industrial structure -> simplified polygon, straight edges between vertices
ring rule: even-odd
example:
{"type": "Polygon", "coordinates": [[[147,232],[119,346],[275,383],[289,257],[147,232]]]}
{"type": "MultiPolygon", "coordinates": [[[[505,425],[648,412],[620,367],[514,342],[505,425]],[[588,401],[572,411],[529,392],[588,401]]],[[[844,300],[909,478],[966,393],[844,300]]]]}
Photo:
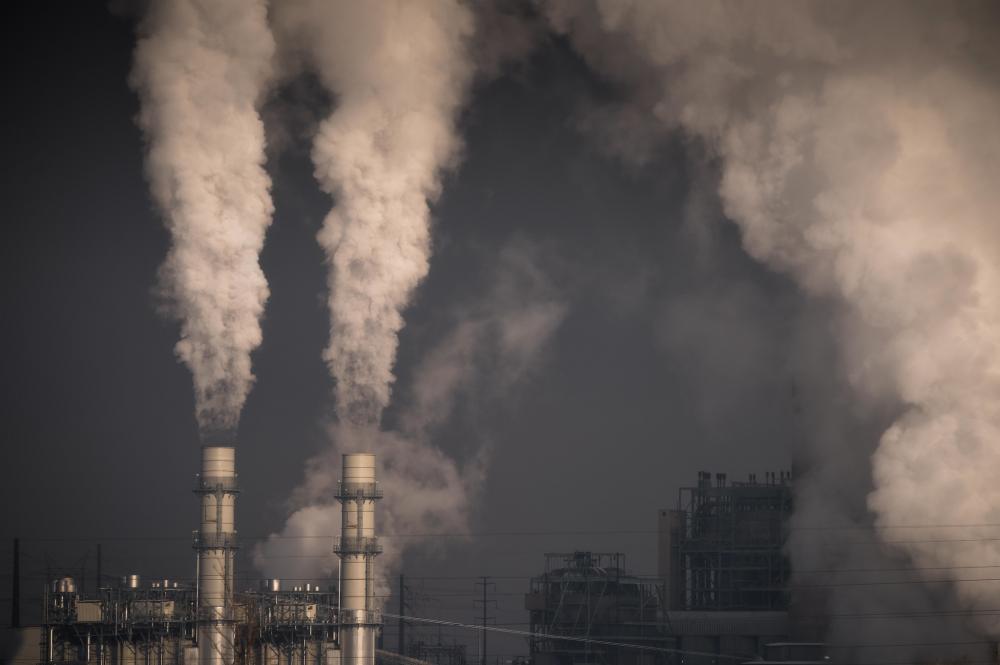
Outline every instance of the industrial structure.
{"type": "Polygon", "coordinates": [[[719,654],[744,656],[749,660],[775,650],[767,645],[788,642],[792,632],[787,611],[790,570],[784,547],[792,506],[791,473],[766,473],[762,483],[753,474],[744,482],[728,483],[724,474],[699,473],[697,485],[679,489],[677,508],[658,512],[658,569],[656,577],[639,577],[626,571],[623,554],[583,552],[545,555],[545,573],[532,579],[525,601],[533,636],[529,647],[534,665],[572,665],[590,663],[633,665],[717,663],[719,654]]]}
{"type": "Polygon", "coordinates": [[[788,584],[791,572],[788,558],[784,551],[788,520],[792,512],[791,473],[765,473],[763,483],[752,473],[745,482],[727,482],[726,474],[716,473],[714,485],[710,472],[699,472],[696,486],[679,488],[677,510],[660,510],[658,525],[659,542],[658,575],[662,580],[665,605],[668,610],[716,611],[724,610],[780,611],[788,608],[788,584]]]}
{"type": "Polygon", "coordinates": [[[337,496],[342,505],[342,533],[336,551],[340,559],[340,641],[343,665],[374,665],[376,638],[381,625],[381,613],[374,600],[374,558],[381,550],[374,531],[375,502],[383,496],[375,481],[375,456],[371,454],[343,455],[343,478],[339,485],[337,496]]]}
{"type": "Polygon", "coordinates": [[[545,554],[545,573],[532,579],[524,604],[529,613],[531,634],[530,651],[534,665],[572,665],[576,663],[604,663],[622,665],[651,665],[668,662],[664,648],[672,645],[663,628],[656,580],[645,580],[627,573],[622,553],[575,552],[563,554],[545,554]],[[647,650],[637,649],[630,645],[645,646],[647,650]],[[610,643],[629,644],[627,648],[610,643]]]}
{"type": "Polygon", "coordinates": [[[197,641],[200,664],[205,665],[227,665],[233,662],[235,638],[233,581],[235,570],[236,533],[235,524],[235,503],[238,492],[235,465],[235,448],[230,446],[203,446],[202,451],[202,470],[198,477],[195,491],[201,498],[201,526],[194,536],[194,546],[197,551],[197,641]]]}
{"type": "Polygon", "coordinates": [[[234,591],[236,547],[235,506],[238,490],[234,446],[204,446],[195,491],[200,499],[200,529],[194,532],[197,567],[194,586],[161,579],[146,583],[137,575],[124,576],[117,585],[103,586],[94,594],[81,594],[72,578],[64,577],[47,586],[43,595],[42,620],[37,630],[39,663],[93,663],[100,665],[375,665],[377,637],[381,629],[381,613],[374,596],[374,557],[379,551],[374,522],[375,503],[382,495],[375,478],[375,456],[368,453],[343,455],[343,475],[337,495],[343,506],[342,533],[335,551],[341,560],[340,585],[306,584],[283,589],[280,579],[263,580],[257,589],[234,591]]]}

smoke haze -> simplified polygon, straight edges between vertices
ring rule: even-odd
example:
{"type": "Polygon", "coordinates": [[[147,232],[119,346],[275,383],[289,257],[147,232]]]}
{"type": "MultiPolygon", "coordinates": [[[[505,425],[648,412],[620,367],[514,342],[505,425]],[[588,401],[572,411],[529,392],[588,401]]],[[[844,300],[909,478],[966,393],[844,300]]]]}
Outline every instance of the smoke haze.
{"type": "Polygon", "coordinates": [[[266,2],[235,0],[172,0],[151,3],[138,28],[139,37],[130,82],[143,102],[138,120],[148,142],[146,169],[152,192],[172,236],[172,245],[160,271],[160,287],[169,313],[181,322],[181,336],[174,351],[188,367],[193,375],[197,421],[202,432],[235,429],[244,403],[254,381],[250,355],[261,343],[260,320],[269,292],[258,258],[271,220],[270,180],[264,169],[264,130],[257,108],[271,73],[274,42],[267,24],[266,2]]]}
{"type": "MultiPolygon", "coordinates": [[[[755,258],[794,278],[806,295],[830,304],[844,386],[851,396],[840,420],[810,433],[807,450],[818,470],[806,477],[795,524],[863,524],[868,520],[863,501],[829,485],[833,475],[846,480],[871,465],[871,491],[867,503],[882,541],[899,543],[890,548],[936,579],[949,576],[964,608],[992,608],[1000,601],[1000,587],[964,582],[963,566],[1000,561],[1000,552],[985,526],[999,523],[1000,491],[993,477],[1000,453],[995,444],[1000,424],[997,354],[1000,246],[995,218],[1000,200],[995,185],[1000,172],[1000,97],[996,94],[998,50],[990,32],[997,20],[996,5],[916,3],[731,3],[547,2],[547,17],[593,67],[619,86],[621,102],[591,109],[596,136],[614,150],[641,163],[652,143],[677,130],[704,144],[718,162],[720,196],[726,215],[740,226],[745,249],[755,258]],[[895,529],[909,524],[925,527],[913,533],[895,529]],[[831,492],[820,499],[810,481],[831,492]]],[[[807,548],[792,543],[798,569],[816,568],[802,557],[807,548]]],[[[979,628],[996,637],[1000,628],[993,618],[980,617],[979,628]]]]}
{"type": "MultiPolygon", "coordinates": [[[[800,312],[762,288],[706,285],[665,305],[658,325],[662,346],[679,356],[743,330],[725,357],[691,370],[717,390],[701,419],[721,437],[731,430],[716,418],[752,388],[728,377],[768,381],[801,392],[803,443],[791,552],[801,579],[828,568],[911,568],[946,583],[882,591],[832,589],[823,600],[834,615],[880,606],[890,610],[930,608],[957,601],[965,609],[989,609],[1000,603],[1000,587],[967,582],[969,567],[1000,562],[990,526],[1000,523],[1000,497],[991,473],[1000,461],[1000,378],[995,345],[1000,321],[1000,245],[994,217],[1000,206],[1000,96],[996,93],[1000,56],[991,33],[998,11],[988,3],[730,3],[555,2],[539,5],[548,22],[612,88],[611,98],[587,104],[577,122],[599,145],[641,170],[653,164],[658,147],[681,133],[705,171],[722,213],[738,225],[746,253],[794,282],[809,301],[800,312]],[[741,325],[768,307],[767,328],[741,325]],[[774,349],[774,336],[795,338],[792,349],[774,349]],[[815,524],[835,529],[817,537],[815,524]]],[[[381,422],[393,395],[398,336],[415,291],[429,270],[432,208],[463,148],[455,125],[477,67],[494,75],[504,61],[526,56],[540,39],[538,23],[479,8],[485,41],[473,48],[476,15],[464,4],[353,3],[291,0],[274,5],[273,23],[289,64],[311,68],[333,99],[333,112],[317,126],[312,152],[316,179],[334,203],[318,236],[328,264],[329,340],[323,355],[333,381],[336,422],[328,426],[331,445],[309,461],[285,528],[257,550],[257,565],[270,574],[304,579],[331,571],[340,510],[333,498],[342,452],[365,450],[379,455],[379,478],[403,498],[381,505],[379,531],[413,536],[388,542],[381,564],[390,569],[420,533],[464,531],[490,454],[487,444],[450,454],[436,447],[433,433],[461,407],[505,393],[528,376],[567,312],[529,243],[512,243],[500,250],[493,286],[481,301],[456,308],[450,331],[418,361],[389,428],[381,422]]],[[[260,344],[259,320],[268,291],[256,260],[271,213],[262,131],[255,108],[269,74],[273,49],[262,5],[234,21],[227,4],[156,4],[142,26],[133,80],[143,99],[142,125],[150,140],[148,175],[175,241],[161,274],[182,329],[176,353],[193,371],[201,427],[233,427],[252,381],[249,353],[260,344]]],[[[996,620],[980,615],[975,626],[942,622],[939,631],[1000,633],[996,620]]],[[[718,212],[692,192],[691,230],[718,212]]],[[[833,622],[831,637],[869,636],[833,622]]]]}
{"type": "Polygon", "coordinates": [[[308,460],[303,481],[290,500],[292,511],[282,532],[271,536],[255,553],[255,564],[267,574],[306,581],[333,572],[332,540],[340,531],[341,509],[334,496],[341,473],[341,452],[355,450],[376,453],[378,482],[392,489],[378,505],[377,534],[387,534],[378,564],[382,585],[388,572],[398,568],[405,548],[417,544],[428,547],[436,534],[467,534],[490,455],[489,433],[478,430],[481,440],[472,442],[455,456],[448,455],[434,444],[435,433],[453,417],[460,397],[463,409],[474,411],[484,400],[505,399],[540,366],[545,351],[566,315],[568,303],[543,269],[543,251],[519,238],[501,248],[489,272],[489,291],[477,294],[473,302],[455,304],[449,331],[417,361],[398,419],[398,431],[384,431],[337,422],[328,426],[332,445],[308,460]]]}

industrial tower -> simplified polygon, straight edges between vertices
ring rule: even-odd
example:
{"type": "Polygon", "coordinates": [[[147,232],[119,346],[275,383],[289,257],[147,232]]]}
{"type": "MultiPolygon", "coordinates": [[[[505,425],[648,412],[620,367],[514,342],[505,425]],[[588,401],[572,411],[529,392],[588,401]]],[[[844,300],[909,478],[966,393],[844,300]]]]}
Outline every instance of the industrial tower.
{"type": "Polygon", "coordinates": [[[374,594],[374,557],[381,552],[374,530],[375,502],[383,497],[375,479],[375,455],[366,453],[343,455],[343,477],[339,484],[337,497],[342,505],[342,534],[334,553],[340,557],[339,602],[339,631],[342,665],[374,665],[376,640],[381,623],[381,611],[376,605],[374,594]]]}
{"type": "Polygon", "coordinates": [[[233,610],[234,559],[237,547],[234,517],[236,496],[238,492],[235,464],[235,448],[231,446],[202,446],[202,465],[195,491],[201,498],[201,529],[195,532],[194,546],[197,551],[197,638],[200,665],[231,665],[234,661],[235,628],[233,610]]]}

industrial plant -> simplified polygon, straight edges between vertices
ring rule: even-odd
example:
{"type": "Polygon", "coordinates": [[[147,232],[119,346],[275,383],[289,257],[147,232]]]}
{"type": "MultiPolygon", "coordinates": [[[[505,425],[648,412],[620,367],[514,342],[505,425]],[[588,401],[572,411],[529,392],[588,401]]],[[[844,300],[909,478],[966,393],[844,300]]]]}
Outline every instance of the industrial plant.
{"type": "Polygon", "coordinates": [[[410,612],[403,575],[399,576],[399,614],[382,615],[384,596],[377,596],[375,562],[381,548],[376,532],[376,506],[384,493],[376,479],[376,456],[366,453],[344,454],[336,496],[341,505],[341,531],[333,550],[341,562],[335,582],[286,585],[279,579],[262,579],[245,589],[235,589],[235,552],[240,545],[234,523],[239,488],[234,446],[204,446],[194,489],[200,504],[199,528],[192,539],[197,562],[192,584],[131,574],[87,594],[74,578],[65,576],[45,584],[39,626],[22,629],[23,643],[14,661],[19,664],[90,663],[101,665],[457,665],[717,665],[721,663],[831,663],[831,655],[821,640],[823,626],[811,625],[792,593],[790,566],[786,550],[793,499],[793,474],[782,471],[731,483],[724,474],[699,473],[695,485],[679,488],[675,507],[657,511],[657,575],[639,575],[630,570],[624,552],[576,551],[544,554],[542,572],[530,578],[522,595],[527,631],[511,631],[522,637],[528,656],[489,657],[486,650],[488,577],[481,580],[483,619],[479,626],[436,620],[437,643],[410,612]],[[482,640],[471,655],[466,644],[441,640],[441,623],[459,627],[482,640]],[[398,621],[396,650],[383,649],[383,615],[398,621]]]}
{"type": "MultiPolygon", "coordinates": [[[[201,449],[201,470],[193,487],[200,504],[199,528],[192,537],[197,562],[193,584],[131,575],[85,594],[70,576],[50,581],[44,590],[40,626],[19,652],[38,654],[19,661],[45,663],[94,663],[98,665],[372,665],[376,662],[462,664],[473,662],[464,645],[435,643],[413,636],[405,642],[402,600],[398,652],[381,650],[382,605],[375,595],[375,560],[381,549],[376,533],[376,504],[384,495],[377,481],[374,454],[344,454],[336,496],[341,505],[341,534],[333,550],[340,560],[337,582],[284,585],[280,579],[264,579],[250,589],[235,589],[235,552],[240,545],[234,522],[239,489],[234,446],[209,444],[201,449]]],[[[530,662],[536,665],[711,663],[721,654],[745,659],[822,660],[822,645],[799,642],[789,618],[789,564],[784,548],[792,505],[791,473],[780,472],[730,483],[723,474],[699,473],[696,485],[679,489],[677,507],[657,511],[657,576],[643,577],[629,572],[624,553],[583,551],[544,554],[544,572],[530,579],[524,597],[529,629],[526,638],[530,662]]]]}
{"type": "Polygon", "coordinates": [[[532,661],[538,665],[572,665],[578,663],[613,663],[621,665],[651,665],[661,663],[714,663],[722,655],[752,659],[823,661],[823,644],[803,641],[813,636],[793,626],[788,614],[790,566],[784,549],[792,506],[791,473],[766,473],[762,482],[751,474],[746,481],[728,483],[726,474],[699,473],[696,485],[679,489],[677,508],[658,511],[658,576],[641,578],[628,572],[623,553],[580,552],[545,555],[545,573],[532,579],[525,605],[530,614],[532,661]]]}
{"type": "MultiPolygon", "coordinates": [[[[200,501],[200,528],[194,532],[193,546],[198,555],[194,586],[161,579],[146,581],[136,574],[125,576],[116,586],[103,586],[92,594],[81,593],[70,576],[53,581],[43,592],[41,622],[37,634],[37,660],[18,657],[18,662],[59,663],[93,663],[99,665],[219,665],[248,664],[374,665],[376,636],[383,620],[374,599],[375,557],[381,551],[375,532],[375,503],[383,496],[375,477],[374,454],[345,454],[337,496],[342,506],[342,531],[335,550],[341,561],[339,584],[326,589],[312,583],[285,589],[279,579],[262,580],[258,589],[235,590],[235,552],[239,545],[234,521],[238,487],[234,446],[203,446],[200,469],[194,490],[200,501]]],[[[20,654],[31,653],[35,645],[22,644],[20,654]]]]}

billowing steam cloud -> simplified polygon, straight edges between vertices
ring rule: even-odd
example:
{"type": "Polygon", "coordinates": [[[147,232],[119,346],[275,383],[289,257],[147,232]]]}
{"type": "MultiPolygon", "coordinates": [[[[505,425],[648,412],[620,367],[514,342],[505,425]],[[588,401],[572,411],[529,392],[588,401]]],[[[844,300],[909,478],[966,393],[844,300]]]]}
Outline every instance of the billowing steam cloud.
{"type": "MultiPolygon", "coordinates": [[[[1000,564],[1000,548],[987,525],[1000,523],[1000,445],[1000,226],[996,217],[1000,206],[1000,100],[996,78],[1000,57],[994,31],[999,19],[996,4],[955,3],[579,2],[548,2],[547,16],[597,71],[619,83],[624,101],[615,108],[598,108],[588,123],[623,154],[642,157],[660,135],[680,130],[704,143],[719,160],[721,198],[726,214],[740,226],[748,253],[795,279],[806,294],[839,303],[835,327],[845,374],[855,399],[870,410],[888,412],[890,422],[872,458],[874,489],[868,500],[880,533],[933,576],[953,578],[953,588],[966,607],[995,608],[1000,600],[1000,584],[963,582],[969,565],[1000,564]],[[894,530],[901,525],[921,525],[917,532],[894,530]]],[[[827,461],[850,455],[837,449],[865,445],[817,431],[827,461]]],[[[800,504],[800,523],[831,524],[821,501],[800,504]]],[[[1000,625],[995,618],[980,617],[980,628],[997,637],[1000,625]]]]}
{"type": "MultiPolygon", "coordinates": [[[[383,574],[397,566],[406,546],[431,539],[425,534],[466,532],[488,459],[488,449],[481,446],[463,466],[431,444],[433,436],[456,410],[456,397],[460,392],[471,409],[483,401],[503,400],[529,377],[565,316],[568,305],[541,268],[542,257],[537,248],[520,240],[503,247],[490,274],[490,291],[478,295],[475,302],[455,307],[451,329],[418,362],[400,417],[400,432],[388,432],[342,424],[331,426],[331,438],[377,455],[379,481],[390,490],[378,507],[378,531],[382,534],[409,534],[402,538],[386,538],[378,564],[383,574]]],[[[309,580],[333,571],[332,539],[340,530],[340,506],[333,497],[341,471],[340,449],[335,445],[308,461],[304,481],[292,499],[293,512],[281,533],[273,535],[255,551],[255,564],[270,575],[309,580]]]]}
{"type": "MultiPolygon", "coordinates": [[[[311,67],[334,98],[334,113],[320,125],[313,146],[314,171],[321,186],[335,201],[318,237],[329,262],[330,338],[323,355],[335,383],[337,424],[330,427],[331,447],[308,462],[305,481],[293,500],[297,510],[289,519],[282,535],[271,539],[258,551],[258,564],[266,570],[281,570],[283,575],[325,571],[332,562],[328,540],[312,536],[333,536],[338,531],[339,509],[332,497],[340,471],[340,452],[362,450],[377,454],[379,480],[394,488],[379,511],[380,532],[462,529],[467,513],[470,476],[476,476],[475,463],[464,469],[424,438],[381,431],[382,414],[390,401],[399,332],[403,325],[403,311],[430,267],[430,206],[441,193],[443,172],[456,162],[461,145],[454,124],[474,72],[467,48],[475,24],[468,6],[450,1],[425,4],[387,1],[361,2],[317,0],[290,0],[275,6],[275,24],[284,44],[311,67]],[[280,552],[299,552],[296,569],[280,552]]],[[[379,564],[391,567],[402,550],[390,542],[379,564]]]]}
{"type": "Polygon", "coordinates": [[[455,130],[455,118],[473,73],[466,47],[474,27],[470,9],[456,2],[424,4],[383,1],[358,3],[297,0],[276,6],[277,20],[284,34],[307,47],[307,56],[322,82],[336,97],[335,111],[320,127],[312,150],[318,181],[336,202],[318,238],[329,261],[330,340],[323,356],[336,382],[336,410],[341,423],[376,427],[390,398],[398,333],[403,325],[402,312],[430,265],[430,204],[440,195],[442,171],[455,161],[461,144],[455,130]]]}
{"type": "Polygon", "coordinates": [[[250,354],[261,342],[260,318],[269,292],[258,259],[271,218],[270,180],[264,169],[264,129],[256,108],[270,75],[274,42],[268,27],[265,0],[166,0],[152,3],[138,30],[140,35],[130,82],[142,99],[139,121],[148,141],[147,172],[153,194],[172,236],[172,245],[159,277],[170,310],[181,322],[181,338],[175,352],[193,373],[197,420],[202,431],[234,429],[253,381],[250,354]]]}

